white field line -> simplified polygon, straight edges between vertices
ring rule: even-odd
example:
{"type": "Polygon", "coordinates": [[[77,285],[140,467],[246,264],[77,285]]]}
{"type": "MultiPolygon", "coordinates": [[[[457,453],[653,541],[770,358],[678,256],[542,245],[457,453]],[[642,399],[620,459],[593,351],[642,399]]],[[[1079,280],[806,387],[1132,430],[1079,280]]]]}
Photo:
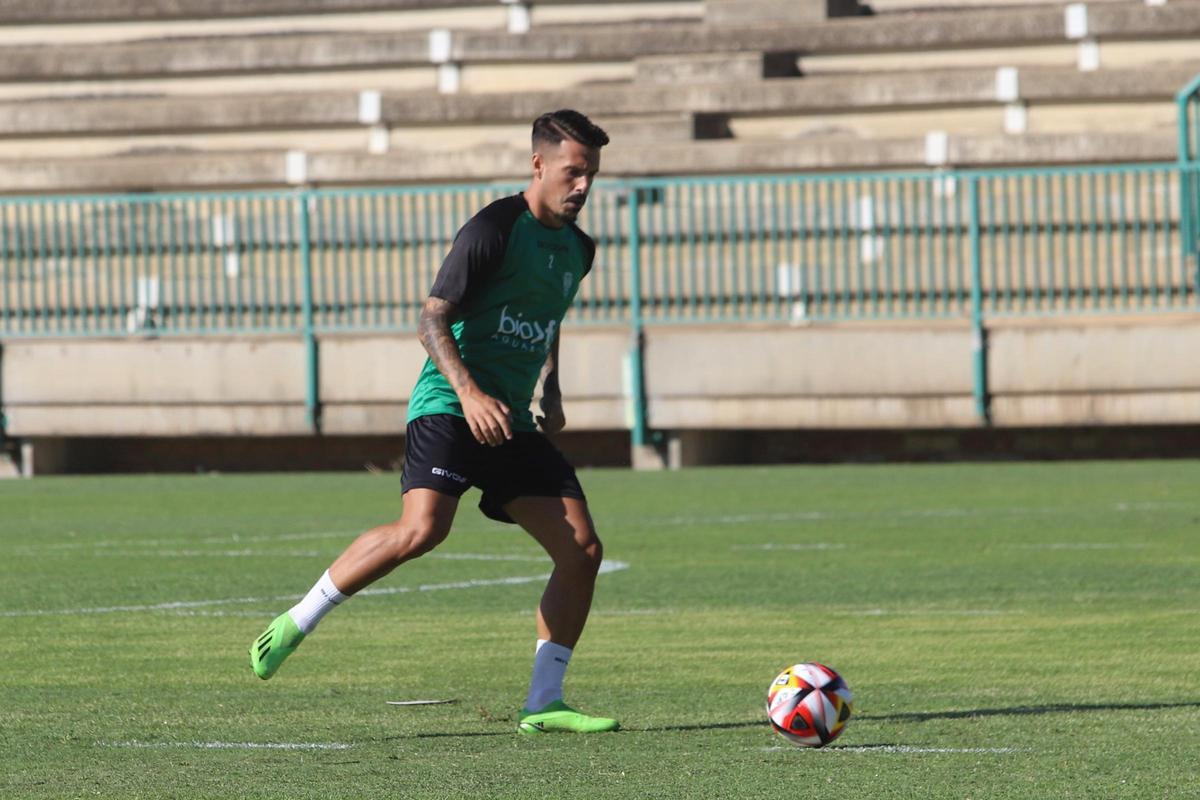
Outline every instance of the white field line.
{"type": "Polygon", "coordinates": [[[105,549],[89,554],[89,557],[107,557],[137,559],[154,558],[245,558],[252,557],[275,558],[319,558],[323,553],[315,550],[307,551],[285,550],[201,550],[150,549],[138,550],[134,549],[124,550],[105,549]]]}
{"type": "Polygon", "coordinates": [[[431,552],[426,557],[450,560],[504,561],[515,562],[525,562],[546,563],[549,559],[544,555],[516,555],[494,554],[462,553],[445,553],[431,552]]]}
{"type": "Polygon", "coordinates": [[[822,612],[829,615],[836,616],[867,617],[898,616],[935,616],[968,617],[999,616],[1025,612],[990,609],[895,609],[871,608],[869,609],[834,609],[822,612]]]}
{"type": "Polygon", "coordinates": [[[0,617],[6,618],[25,617],[60,616],[156,611],[168,611],[234,604],[246,604],[266,602],[275,602],[298,599],[293,594],[284,596],[231,598],[216,600],[186,601],[176,601],[153,604],[104,606],[96,607],[82,607],[66,609],[37,609],[0,611],[0,617]]]}
{"type": "Polygon", "coordinates": [[[924,747],[897,745],[862,745],[860,746],[851,746],[835,747],[834,750],[838,752],[869,753],[877,752],[894,753],[937,754],[950,753],[987,754],[1005,754],[1029,751],[1022,748],[1008,747],[984,748],[958,748],[924,747]]]}
{"type": "MultiPolygon", "coordinates": [[[[39,550],[65,550],[87,548],[107,548],[126,547],[135,548],[164,546],[168,547],[191,543],[177,537],[172,538],[121,540],[79,541],[50,543],[20,546],[15,550],[24,554],[31,554],[39,550]]],[[[304,533],[243,536],[239,534],[220,536],[211,536],[196,540],[193,544],[218,544],[233,545],[312,540],[353,537],[362,532],[363,531],[331,531],[304,533]]]]}
{"type": "MultiPolygon", "coordinates": [[[[1012,507],[1000,509],[962,508],[831,512],[817,511],[771,512],[708,516],[683,515],[659,518],[647,517],[637,523],[642,527],[650,528],[659,525],[730,525],[779,522],[823,521],[845,519],[903,518],[965,518],[1014,517],[1048,515],[1079,515],[1081,509],[1062,507],[1012,507]]],[[[1197,505],[1192,503],[1139,503],[1119,502],[1107,507],[1097,507],[1094,511],[1126,513],[1131,512],[1192,509],[1197,505]]],[[[633,520],[616,520],[620,524],[630,524],[633,520]]],[[[602,527],[607,527],[601,519],[602,527]]]]}
{"type": "MultiPolygon", "coordinates": [[[[86,614],[124,613],[154,611],[175,611],[229,605],[285,602],[298,600],[301,595],[277,595],[272,596],[231,598],[191,601],[173,601],[154,604],[95,607],[84,607],[69,609],[43,609],[0,611],[0,618],[50,616],[68,616],[86,614]]],[[[405,593],[519,585],[549,580],[550,573],[490,579],[472,579],[460,581],[412,586],[385,587],[361,590],[356,596],[385,596],[405,593]]],[[[599,570],[600,575],[628,569],[630,565],[626,562],[604,560],[599,570]]]]}
{"type": "Polygon", "coordinates": [[[240,617],[260,619],[278,610],[265,606],[257,610],[219,610],[211,611],[182,609],[178,610],[163,610],[161,613],[182,617],[214,617],[223,618],[240,617]]]}
{"type": "Polygon", "coordinates": [[[898,745],[878,745],[842,746],[834,745],[826,748],[807,748],[796,746],[772,746],[761,749],[766,752],[784,752],[803,751],[816,749],[822,752],[925,754],[1005,754],[1030,751],[1025,749],[1008,747],[990,748],[959,748],[925,747],[898,745]]]}
{"type": "MultiPolygon", "coordinates": [[[[611,527],[626,529],[633,527],[642,530],[665,526],[714,525],[737,525],[776,522],[826,521],[843,519],[908,518],[958,518],[1015,517],[1059,514],[1078,515],[1081,509],[1061,507],[1014,507],[1002,509],[957,508],[913,510],[887,510],[847,512],[807,511],[740,514],[732,515],[679,515],[664,517],[600,518],[600,529],[611,527]]],[[[354,537],[363,529],[285,534],[244,535],[238,534],[211,536],[196,540],[195,544],[223,544],[232,545],[354,537]]],[[[63,542],[18,546],[11,551],[17,555],[34,555],[47,550],[87,548],[177,546],[181,544],[180,538],[164,539],[63,542]]],[[[1092,512],[1119,513],[1195,509],[1196,503],[1122,502],[1095,508],[1092,512]]]]}
{"type": "Polygon", "coordinates": [[[296,750],[346,750],[352,748],[353,744],[336,742],[320,743],[292,742],[229,742],[215,741],[203,742],[199,741],[183,742],[149,742],[129,741],[127,742],[96,742],[97,746],[115,748],[161,749],[168,748],[209,749],[237,749],[296,750]]]}
{"type": "MultiPolygon", "coordinates": [[[[105,549],[88,554],[92,557],[145,558],[243,558],[251,557],[272,558],[315,558],[324,555],[329,555],[329,551],[305,550],[249,549],[231,550],[130,549],[126,550],[105,549]]],[[[466,553],[439,553],[433,552],[424,557],[433,559],[511,562],[527,562],[546,563],[550,560],[545,556],[466,553]]]]}
{"type": "Polygon", "coordinates": [[[793,543],[789,544],[769,543],[758,545],[735,545],[730,548],[735,551],[745,551],[752,550],[773,551],[777,550],[792,551],[844,550],[848,546],[843,543],[836,543],[816,542],[814,543],[793,543]]]}
{"type": "MultiPolygon", "coordinates": [[[[162,612],[175,616],[190,617],[245,617],[262,618],[265,612],[261,610],[195,610],[182,609],[162,612]]],[[[674,615],[680,613],[675,609],[621,609],[607,610],[593,608],[588,617],[650,617],[674,615]]],[[[534,617],[534,610],[523,610],[517,613],[521,616],[534,617]]]]}
{"type": "Polygon", "coordinates": [[[1045,543],[1011,544],[1006,546],[1011,548],[1022,549],[1051,550],[1064,550],[1068,551],[1085,550],[1144,549],[1147,545],[1143,543],[1121,543],[1086,542],[1082,543],[1045,543]]]}

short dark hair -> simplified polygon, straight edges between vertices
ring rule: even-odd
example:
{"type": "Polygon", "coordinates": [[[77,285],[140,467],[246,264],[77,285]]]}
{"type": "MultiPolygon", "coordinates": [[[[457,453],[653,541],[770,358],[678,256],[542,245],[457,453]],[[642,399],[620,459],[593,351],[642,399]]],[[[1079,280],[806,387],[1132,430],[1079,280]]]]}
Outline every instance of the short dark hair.
{"type": "Polygon", "coordinates": [[[609,143],[609,138],[605,131],[595,124],[585,115],[577,111],[569,109],[563,109],[543,114],[534,121],[532,131],[532,146],[536,151],[541,141],[555,146],[568,138],[581,144],[598,149],[609,143]]]}

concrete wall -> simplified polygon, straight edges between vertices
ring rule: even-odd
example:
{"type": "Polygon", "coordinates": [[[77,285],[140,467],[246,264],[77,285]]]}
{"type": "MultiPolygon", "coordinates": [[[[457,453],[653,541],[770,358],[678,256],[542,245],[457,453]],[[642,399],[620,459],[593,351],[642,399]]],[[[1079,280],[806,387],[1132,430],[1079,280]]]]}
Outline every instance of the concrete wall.
{"type": "MultiPolygon", "coordinates": [[[[856,428],[956,428],[980,426],[974,405],[971,334],[966,323],[895,325],[872,324],[731,330],[722,328],[653,330],[647,335],[646,378],[650,427],[655,429],[856,428]]],[[[992,424],[1000,428],[1200,424],[1200,322],[1195,316],[1139,317],[1119,319],[1031,321],[995,323],[988,330],[988,391],[992,424]]]]}
{"type": "MultiPolygon", "coordinates": [[[[964,322],[939,323],[676,327],[650,327],[645,335],[645,389],[649,429],[665,431],[767,430],[968,429],[980,426],[973,394],[971,332],[964,322]]],[[[306,413],[306,355],[299,337],[214,337],[202,339],[13,340],[3,343],[0,374],[8,436],[22,439],[44,437],[303,436],[311,433],[306,413]]],[[[996,324],[988,331],[988,370],[992,423],[999,428],[1200,424],[1200,321],[1192,317],[1143,316],[1129,319],[1050,321],[996,324]]],[[[319,342],[319,383],[323,434],[333,436],[402,434],[408,394],[425,355],[411,334],[324,336],[319,342]]],[[[570,427],[580,432],[628,429],[630,401],[624,366],[631,339],[628,329],[574,326],[564,339],[562,378],[570,427]]]]}
{"type": "Polygon", "coordinates": [[[1123,425],[1200,423],[1200,322],[1193,316],[1107,321],[1073,321],[1052,326],[1014,323],[994,327],[989,336],[993,423],[1000,426],[1123,425]]]}
{"type": "MultiPolygon", "coordinates": [[[[403,434],[409,393],[426,356],[415,336],[402,334],[394,336],[365,335],[322,338],[320,345],[320,396],[322,404],[322,431],[328,435],[403,434]]],[[[572,429],[600,430],[625,428],[625,400],[622,378],[622,358],[629,345],[629,332],[623,329],[575,330],[570,330],[561,344],[562,367],[559,378],[567,393],[565,410],[572,429]]]]}
{"type": "MultiPolygon", "coordinates": [[[[18,340],[4,342],[0,372],[8,435],[19,438],[113,436],[293,436],[311,433],[307,412],[307,357],[300,337],[211,337],[186,339],[18,340]]],[[[426,356],[413,334],[323,336],[318,343],[321,432],[328,435],[384,435],[404,433],[409,393],[426,356]]],[[[583,430],[625,429],[626,407],[622,360],[630,341],[626,329],[590,329],[567,336],[562,345],[562,381],[569,391],[566,412],[573,427],[583,430]]]]}
{"type": "Polygon", "coordinates": [[[974,424],[972,398],[970,332],[965,324],[942,326],[860,326],[767,327],[732,330],[725,328],[662,328],[647,332],[646,385],[650,428],[665,429],[960,427],[974,424]]]}

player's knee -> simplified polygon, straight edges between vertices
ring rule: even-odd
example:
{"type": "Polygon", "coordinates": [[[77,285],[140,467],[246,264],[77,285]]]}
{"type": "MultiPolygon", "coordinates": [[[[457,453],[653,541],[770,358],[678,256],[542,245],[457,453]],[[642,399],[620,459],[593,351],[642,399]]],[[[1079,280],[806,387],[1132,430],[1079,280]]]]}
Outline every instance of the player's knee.
{"type": "Polygon", "coordinates": [[[593,535],[591,540],[583,549],[586,559],[589,572],[593,577],[597,574],[602,563],[603,557],[603,546],[599,538],[593,535]]]}
{"type": "Polygon", "coordinates": [[[580,576],[590,578],[594,577],[598,572],[603,559],[603,546],[599,538],[593,534],[588,540],[580,544],[570,552],[568,568],[580,576]]]}
{"type": "Polygon", "coordinates": [[[393,525],[393,534],[397,555],[400,560],[406,560],[418,557],[431,551],[446,538],[448,531],[442,529],[430,520],[419,519],[415,521],[400,520],[393,525]]]}

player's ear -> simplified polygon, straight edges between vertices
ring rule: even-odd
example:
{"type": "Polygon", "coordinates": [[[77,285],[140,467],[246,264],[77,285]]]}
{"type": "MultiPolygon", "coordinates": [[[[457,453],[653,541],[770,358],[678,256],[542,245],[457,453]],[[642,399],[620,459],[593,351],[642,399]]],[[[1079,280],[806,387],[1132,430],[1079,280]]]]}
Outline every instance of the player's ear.
{"type": "Polygon", "coordinates": [[[545,166],[544,160],[540,152],[535,151],[532,155],[532,159],[533,176],[537,179],[542,179],[545,166]]]}

